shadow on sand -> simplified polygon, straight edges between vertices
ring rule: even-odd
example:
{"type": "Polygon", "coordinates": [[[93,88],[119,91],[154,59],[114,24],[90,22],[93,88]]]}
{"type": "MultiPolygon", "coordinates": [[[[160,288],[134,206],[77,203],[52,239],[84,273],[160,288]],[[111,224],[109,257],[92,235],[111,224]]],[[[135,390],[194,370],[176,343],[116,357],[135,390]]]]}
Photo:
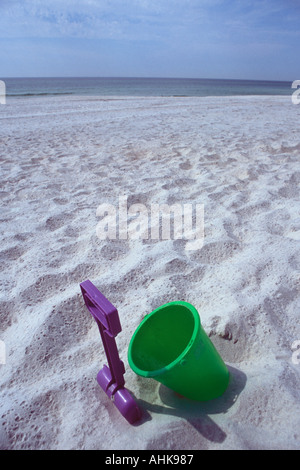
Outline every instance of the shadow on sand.
{"type": "Polygon", "coordinates": [[[244,388],[246,383],[246,374],[237,369],[227,365],[230,375],[230,381],[227,389],[221,397],[207,402],[196,402],[182,397],[160,383],[158,391],[160,400],[163,404],[150,403],[140,398],[135,398],[142,411],[142,418],[134,425],[139,426],[147,421],[152,419],[150,413],[159,413],[179,417],[187,421],[205,438],[212,442],[221,443],[226,439],[226,434],[213,420],[210,416],[214,414],[219,414],[226,413],[233,405],[236,401],[239,395],[244,388]]]}

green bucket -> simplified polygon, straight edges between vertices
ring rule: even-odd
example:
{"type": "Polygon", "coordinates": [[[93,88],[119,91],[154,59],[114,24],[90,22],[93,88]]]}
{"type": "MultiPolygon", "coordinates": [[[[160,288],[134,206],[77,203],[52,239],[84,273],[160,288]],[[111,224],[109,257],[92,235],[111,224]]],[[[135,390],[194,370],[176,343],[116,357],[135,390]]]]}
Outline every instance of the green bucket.
{"type": "Polygon", "coordinates": [[[223,394],[229,384],[229,373],[227,367],[201,325],[199,315],[194,306],[186,302],[174,301],[163,305],[152,312],[145,317],[134,333],[130,342],[128,352],[128,359],[131,369],[140,376],[154,379],[180,394],[192,400],[204,401],[216,398],[223,394]]]}

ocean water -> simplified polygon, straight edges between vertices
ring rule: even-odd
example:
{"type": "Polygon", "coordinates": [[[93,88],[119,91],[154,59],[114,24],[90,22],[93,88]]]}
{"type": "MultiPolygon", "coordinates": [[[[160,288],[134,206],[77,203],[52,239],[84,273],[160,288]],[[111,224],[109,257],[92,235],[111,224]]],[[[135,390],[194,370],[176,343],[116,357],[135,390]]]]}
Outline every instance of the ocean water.
{"type": "Polygon", "coordinates": [[[3,79],[6,86],[6,97],[28,96],[27,97],[46,95],[82,95],[121,96],[222,96],[247,95],[287,95],[292,94],[291,86],[293,82],[267,81],[241,80],[202,79],[161,78],[73,78],[9,78],[3,79]]]}

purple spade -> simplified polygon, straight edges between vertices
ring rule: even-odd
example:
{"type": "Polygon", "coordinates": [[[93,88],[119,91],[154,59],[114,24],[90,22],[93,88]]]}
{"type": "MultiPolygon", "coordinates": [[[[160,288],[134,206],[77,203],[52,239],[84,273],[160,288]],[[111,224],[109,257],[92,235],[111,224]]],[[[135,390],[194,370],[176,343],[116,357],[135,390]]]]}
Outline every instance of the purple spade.
{"type": "Polygon", "coordinates": [[[121,330],[121,326],[117,310],[95,286],[88,279],[80,284],[82,293],[86,306],[98,325],[104,348],[107,357],[108,365],[104,365],[97,375],[97,379],[98,383],[126,419],[131,424],[141,418],[141,412],[137,404],[132,396],[124,386],[125,382],[123,375],[125,371],[124,363],[120,360],[116,343],[115,338],[121,330]]]}

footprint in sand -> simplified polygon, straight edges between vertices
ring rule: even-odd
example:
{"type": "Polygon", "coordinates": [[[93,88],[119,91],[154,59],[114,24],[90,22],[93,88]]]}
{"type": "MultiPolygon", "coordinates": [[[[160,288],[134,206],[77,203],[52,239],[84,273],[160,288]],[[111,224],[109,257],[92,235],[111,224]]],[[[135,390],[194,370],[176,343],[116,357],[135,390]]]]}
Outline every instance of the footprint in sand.
{"type": "Polygon", "coordinates": [[[7,249],[0,252],[0,260],[7,261],[5,260],[15,261],[21,257],[26,251],[26,250],[18,245],[16,245],[12,247],[7,249]]]}
{"type": "Polygon", "coordinates": [[[227,260],[234,256],[238,252],[240,248],[240,243],[233,241],[226,241],[222,242],[213,242],[205,244],[202,249],[194,252],[192,257],[199,262],[205,264],[214,264],[222,262],[227,260]]]}
{"type": "Polygon", "coordinates": [[[193,167],[192,166],[189,160],[185,161],[184,162],[179,164],[179,168],[183,170],[189,170],[193,167]]]}
{"type": "Polygon", "coordinates": [[[100,255],[105,259],[110,260],[117,260],[123,258],[127,255],[130,250],[129,243],[126,241],[111,240],[103,246],[100,251],[100,255]]]}
{"type": "Polygon", "coordinates": [[[48,231],[54,231],[64,226],[72,219],[72,214],[68,213],[65,212],[54,216],[49,217],[46,221],[43,227],[45,229],[48,231]]]}
{"type": "Polygon", "coordinates": [[[0,318],[1,330],[2,332],[6,330],[6,329],[10,327],[17,317],[16,306],[16,302],[10,301],[1,301],[0,304],[0,318]]]}

